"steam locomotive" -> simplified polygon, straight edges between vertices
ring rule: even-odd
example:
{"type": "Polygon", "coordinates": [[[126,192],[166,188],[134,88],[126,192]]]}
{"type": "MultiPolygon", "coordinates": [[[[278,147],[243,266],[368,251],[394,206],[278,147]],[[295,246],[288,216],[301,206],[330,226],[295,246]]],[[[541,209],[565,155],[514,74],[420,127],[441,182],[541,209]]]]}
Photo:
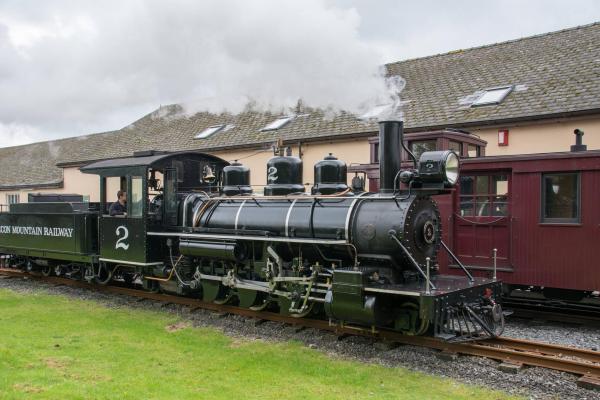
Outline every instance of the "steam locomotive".
{"type": "Polygon", "coordinates": [[[505,323],[499,299],[502,284],[496,279],[475,278],[465,269],[465,276],[440,276],[436,260],[440,248],[450,251],[441,240],[441,219],[432,195],[448,193],[458,180],[459,158],[452,152],[424,152],[411,169],[401,170],[403,123],[399,121],[380,121],[380,194],[364,192],[364,182],[357,176],[348,187],[346,164],[331,155],[314,165],[314,185],[308,195],[302,182],[302,161],[279,147],[267,165],[267,184],[262,195],[254,195],[248,168],[236,162],[231,164],[211,155],[189,152],[180,153],[138,152],[132,157],[100,161],[81,168],[81,172],[100,175],[100,203],[31,203],[11,205],[9,212],[0,213],[0,252],[5,266],[107,284],[114,280],[143,285],[145,290],[166,292],[257,310],[269,310],[296,317],[327,318],[333,323],[357,325],[375,330],[388,329],[411,335],[430,335],[449,340],[474,340],[501,335],[505,323]],[[126,216],[107,216],[107,181],[117,177],[126,181],[128,199],[126,216]]]}

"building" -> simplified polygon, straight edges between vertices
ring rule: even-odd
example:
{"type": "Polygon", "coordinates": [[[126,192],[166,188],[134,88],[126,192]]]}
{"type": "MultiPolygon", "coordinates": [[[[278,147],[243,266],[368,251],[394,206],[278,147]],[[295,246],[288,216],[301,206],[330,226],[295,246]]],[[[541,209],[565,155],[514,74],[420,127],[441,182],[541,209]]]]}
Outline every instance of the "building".
{"type": "MultiPolygon", "coordinates": [[[[408,81],[402,97],[405,102],[406,132],[410,134],[411,145],[425,150],[433,145],[423,136],[428,132],[451,128],[469,131],[482,145],[472,153],[466,148],[462,156],[478,155],[484,147],[487,155],[524,154],[567,150],[573,141],[573,129],[578,128],[586,132],[585,141],[589,149],[600,149],[600,22],[588,25],[506,42],[387,64],[388,73],[400,75],[408,81]]],[[[199,113],[188,117],[177,104],[163,107],[120,130],[78,137],[0,149],[0,203],[25,202],[29,193],[81,193],[93,201],[98,201],[98,183],[96,177],[80,174],[79,167],[95,160],[131,155],[134,151],[156,149],[171,151],[196,150],[207,152],[227,160],[240,160],[252,169],[252,185],[264,185],[266,180],[264,169],[272,144],[280,139],[305,161],[304,182],[312,183],[312,165],[329,152],[350,163],[367,164],[376,143],[368,140],[376,135],[377,124],[359,121],[355,115],[342,113],[328,119],[323,112],[300,105],[285,116],[248,110],[236,115],[199,113]]],[[[109,191],[116,191],[122,183],[118,181],[109,182],[109,191]]]]}

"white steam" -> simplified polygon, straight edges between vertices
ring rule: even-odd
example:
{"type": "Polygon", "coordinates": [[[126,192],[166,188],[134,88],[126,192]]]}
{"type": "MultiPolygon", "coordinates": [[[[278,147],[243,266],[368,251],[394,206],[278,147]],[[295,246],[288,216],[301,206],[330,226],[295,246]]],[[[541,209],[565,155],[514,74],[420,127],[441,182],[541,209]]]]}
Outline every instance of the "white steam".
{"type": "Polygon", "coordinates": [[[49,2],[25,1],[0,3],[0,123],[9,124],[24,121],[47,130],[32,138],[77,135],[120,128],[162,105],[174,103],[183,104],[188,114],[202,111],[238,113],[251,102],[255,109],[279,112],[296,106],[300,98],[306,106],[334,111],[343,110],[360,114],[376,99],[381,99],[386,90],[381,71],[383,55],[359,36],[360,18],[356,10],[322,0],[307,0],[300,2],[283,2],[274,0],[188,1],[59,1],[49,2]]]}
{"type": "Polygon", "coordinates": [[[17,123],[3,123],[0,119],[0,147],[14,146],[33,141],[40,133],[35,127],[29,125],[17,123]]]}
{"type": "Polygon", "coordinates": [[[389,76],[384,79],[386,89],[368,102],[364,103],[365,109],[367,109],[366,113],[362,114],[360,119],[365,120],[390,121],[404,121],[403,104],[406,103],[402,101],[400,96],[406,85],[406,81],[401,76],[389,76]]]}

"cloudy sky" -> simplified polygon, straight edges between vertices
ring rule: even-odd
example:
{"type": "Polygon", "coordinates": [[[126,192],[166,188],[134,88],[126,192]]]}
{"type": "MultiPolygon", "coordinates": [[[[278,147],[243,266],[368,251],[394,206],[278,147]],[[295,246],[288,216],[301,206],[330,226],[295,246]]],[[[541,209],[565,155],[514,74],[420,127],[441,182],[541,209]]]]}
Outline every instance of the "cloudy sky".
{"type": "Polygon", "coordinates": [[[68,1],[0,0],[0,147],[117,129],[127,125],[163,104],[184,103],[188,110],[237,111],[251,99],[260,107],[272,109],[293,104],[300,98],[311,105],[355,110],[364,101],[379,95],[383,86],[377,72],[383,63],[418,57],[507,40],[600,21],[600,0],[553,1],[549,0],[446,1],[350,0],[264,0],[144,1],[138,0],[68,1]]]}

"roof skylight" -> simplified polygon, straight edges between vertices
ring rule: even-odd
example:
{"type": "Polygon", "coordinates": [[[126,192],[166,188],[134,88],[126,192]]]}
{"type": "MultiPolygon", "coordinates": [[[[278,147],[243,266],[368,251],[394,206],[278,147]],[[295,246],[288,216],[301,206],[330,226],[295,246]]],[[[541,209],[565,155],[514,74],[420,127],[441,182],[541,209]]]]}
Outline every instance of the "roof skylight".
{"type": "Polygon", "coordinates": [[[210,126],[199,133],[193,138],[197,139],[204,139],[221,130],[225,127],[225,124],[222,124],[218,125],[210,126]]]}
{"type": "Polygon", "coordinates": [[[473,102],[470,106],[480,106],[487,105],[500,104],[504,99],[512,90],[514,86],[506,86],[502,87],[498,87],[485,90],[482,95],[473,102]]]}
{"type": "Polygon", "coordinates": [[[261,129],[261,131],[267,131],[280,129],[288,123],[295,118],[295,114],[290,116],[283,116],[279,117],[275,120],[261,129]]]}

